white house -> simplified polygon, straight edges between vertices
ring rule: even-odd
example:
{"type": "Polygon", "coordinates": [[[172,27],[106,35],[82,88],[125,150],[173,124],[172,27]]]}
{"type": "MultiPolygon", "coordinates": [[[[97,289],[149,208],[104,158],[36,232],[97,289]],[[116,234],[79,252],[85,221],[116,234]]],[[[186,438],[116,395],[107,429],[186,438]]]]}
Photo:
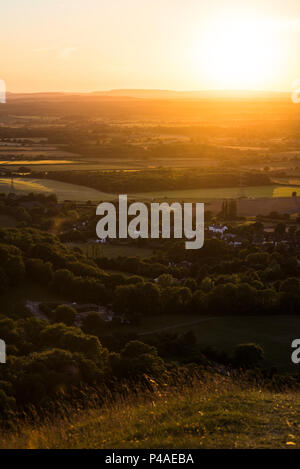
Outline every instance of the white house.
{"type": "Polygon", "coordinates": [[[211,231],[215,233],[224,234],[224,232],[228,230],[228,227],[226,226],[218,226],[212,225],[208,227],[209,231],[211,231]]]}

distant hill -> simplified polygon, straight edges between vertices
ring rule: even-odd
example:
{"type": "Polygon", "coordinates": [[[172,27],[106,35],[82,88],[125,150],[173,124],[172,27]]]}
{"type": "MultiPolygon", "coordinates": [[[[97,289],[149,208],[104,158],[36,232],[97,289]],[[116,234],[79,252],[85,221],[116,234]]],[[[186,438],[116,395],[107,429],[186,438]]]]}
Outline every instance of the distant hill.
{"type": "Polygon", "coordinates": [[[284,92],[251,91],[243,90],[213,90],[179,91],[152,89],[114,89],[109,91],[96,91],[90,94],[99,96],[103,95],[104,96],[127,97],[149,99],[201,99],[226,98],[240,98],[244,99],[255,98],[266,98],[270,99],[287,97],[290,93],[284,92]]]}
{"type": "Polygon", "coordinates": [[[39,99],[44,100],[72,98],[85,97],[122,98],[149,99],[171,100],[178,99],[186,99],[190,100],[197,99],[278,99],[285,99],[290,96],[288,92],[249,91],[245,90],[210,90],[180,91],[153,89],[111,89],[113,90],[101,91],[94,91],[89,93],[63,92],[49,92],[27,93],[14,93],[8,92],[6,96],[10,99],[39,99]]]}

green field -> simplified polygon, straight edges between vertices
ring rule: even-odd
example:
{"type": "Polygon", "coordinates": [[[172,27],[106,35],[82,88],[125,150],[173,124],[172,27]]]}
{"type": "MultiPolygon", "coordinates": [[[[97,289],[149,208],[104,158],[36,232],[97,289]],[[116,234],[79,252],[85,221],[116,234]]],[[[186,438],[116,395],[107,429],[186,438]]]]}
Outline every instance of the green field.
{"type": "Polygon", "coordinates": [[[150,320],[146,319],[142,326],[143,333],[151,333],[161,328],[161,333],[174,332],[182,333],[191,330],[196,334],[199,343],[203,348],[210,347],[231,353],[237,344],[253,342],[260,344],[265,349],[265,365],[269,367],[273,366],[278,368],[279,371],[299,371],[299,366],[295,365],[291,362],[291,341],[299,336],[300,326],[300,316],[283,315],[273,316],[230,316],[206,318],[204,317],[200,318],[198,324],[194,323],[198,319],[196,315],[182,316],[177,316],[168,317],[164,316],[150,320]],[[189,322],[193,323],[192,326],[183,325],[189,322]]]}
{"type": "MultiPolygon", "coordinates": [[[[300,186],[295,186],[266,185],[264,186],[248,186],[241,189],[240,187],[208,189],[175,190],[138,193],[128,194],[129,199],[142,200],[165,200],[163,199],[178,201],[190,200],[201,201],[217,199],[246,197],[251,198],[264,198],[291,197],[293,192],[300,194],[300,186]]],[[[19,193],[39,192],[46,193],[55,193],[60,201],[67,200],[100,202],[102,201],[115,200],[118,195],[107,193],[83,186],[47,179],[23,178],[14,178],[14,192],[19,193]]],[[[0,192],[10,193],[11,183],[9,178],[0,178],[0,192]]]]}
{"type": "Polygon", "coordinates": [[[300,193],[300,186],[263,185],[265,186],[247,186],[242,188],[238,187],[222,188],[179,190],[138,193],[129,195],[130,197],[140,199],[147,199],[151,198],[158,199],[163,199],[165,198],[180,201],[180,200],[191,199],[200,201],[204,201],[207,199],[213,199],[236,198],[242,197],[259,198],[287,197],[291,197],[294,191],[300,193]]]}
{"type": "MultiPolygon", "coordinates": [[[[60,201],[67,200],[83,201],[84,202],[90,200],[94,202],[100,202],[104,200],[110,200],[114,197],[110,194],[104,193],[91,188],[57,181],[45,179],[23,178],[14,178],[14,189],[15,193],[28,193],[32,192],[49,193],[55,193],[60,201]]],[[[9,178],[0,178],[0,192],[9,193],[11,186],[11,182],[9,178]]]]}

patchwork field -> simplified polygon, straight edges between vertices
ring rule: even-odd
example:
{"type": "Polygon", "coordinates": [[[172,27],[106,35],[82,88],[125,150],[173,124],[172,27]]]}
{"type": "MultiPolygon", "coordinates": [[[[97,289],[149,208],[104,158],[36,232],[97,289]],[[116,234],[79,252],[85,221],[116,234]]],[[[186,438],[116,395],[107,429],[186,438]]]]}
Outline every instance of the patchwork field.
{"type": "Polygon", "coordinates": [[[293,192],[298,192],[300,195],[300,186],[282,186],[273,184],[275,185],[252,186],[221,188],[203,189],[177,190],[154,192],[149,193],[149,192],[134,194],[131,197],[142,198],[156,198],[161,199],[165,198],[177,200],[192,199],[200,201],[204,201],[208,199],[241,198],[239,197],[256,198],[264,198],[291,197],[293,192]]]}
{"type": "MultiPolygon", "coordinates": [[[[110,194],[103,193],[94,189],[68,183],[66,183],[44,179],[22,178],[15,178],[14,183],[14,191],[17,193],[28,193],[32,192],[51,193],[55,193],[59,201],[68,200],[73,200],[85,202],[89,200],[99,203],[104,200],[110,200],[114,197],[110,194]]],[[[10,193],[11,182],[9,178],[0,178],[0,193],[10,193]]]]}
{"type": "MultiPolygon", "coordinates": [[[[274,197],[272,198],[239,199],[237,204],[238,212],[238,216],[247,216],[268,215],[272,212],[285,213],[291,214],[296,214],[300,213],[300,197],[274,197]]],[[[210,211],[214,214],[220,213],[222,204],[222,199],[211,199],[206,201],[205,202],[205,210],[210,211]]]]}
{"type": "MultiPolygon", "coordinates": [[[[300,192],[300,186],[293,186],[277,185],[272,185],[254,186],[222,188],[179,190],[157,191],[136,193],[130,194],[130,197],[138,199],[164,199],[164,198],[177,200],[192,199],[202,200],[211,199],[236,198],[245,197],[252,198],[283,197],[291,197],[293,192],[300,192]]],[[[25,192],[30,191],[57,191],[61,199],[64,193],[69,194],[69,198],[79,201],[83,191],[85,192],[90,191],[91,195],[96,195],[99,199],[99,194],[107,200],[114,198],[114,194],[110,194],[102,192],[82,186],[60,182],[48,179],[26,178],[15,178],[14,183],[16,191],[21,191],[25,192]]],[[[6,178],[0,178],[1,189],[6,192],[6,187],[10,188],[10,179],[6,178]]]]}
{"type": "Polygon", "coordinates": [[[13,160],[15,161],[7,160],[0,160],[0,165],[4,165],[7,167],[23,166],[28,166],[28,167],[32,166],[41,165],[51,165],[55,164],[59,165],[64,164],[71,164],[72,162],[73,161],[65,160],[46,160],[43,159],[39,160],[13,160]]]}
{"type": "MultiPolygon", "coordinates": [[[[257,214],[266,215],[273,211],[292,214],[300,213],[300,197],[292,197],[292,193],[295,192],[300,196],[300,186],[293,186],[267,185],[265,186],[250,186],[242,188],[236,187],[230,188],[208,189],[181,190],[154,192],[149,192],[130,194],[129,200],[151,201],[184,202],[205,202],[205,209],[210,211],[215,214],[221,210],[221,205],[224,198],[238,198],[238,214],[241,216],[256,216],[257,214]]],[[[105,201],[111,201],[116,200],[118,194],[112,194],[100,191],[84,186],[47,179],[41,179],[22,177],[18,177],[14,179],[14,193],[21,193],[39,192],[44,193],[55,193],[59,201],[70,200],[80,202],[85,202],[90,201],[95,204],[105,201]]],[[[9,178],[0,178],[0,193],[9,193],[11,190],[11,182],[9,178]]]]}

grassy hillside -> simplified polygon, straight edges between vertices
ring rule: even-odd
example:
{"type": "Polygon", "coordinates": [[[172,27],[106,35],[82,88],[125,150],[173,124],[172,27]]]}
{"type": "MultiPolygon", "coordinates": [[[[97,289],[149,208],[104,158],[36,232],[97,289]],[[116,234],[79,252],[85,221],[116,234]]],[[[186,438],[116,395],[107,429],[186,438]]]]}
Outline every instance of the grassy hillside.
{"type": "Polygon", "coordinates": [[[117,399],[113,406],[108,404],[101,408],[95,404],[88,410],[69,411],[65,410],[62,417],[34,424],[21,424],[16,426],[14,431],[2,433],[0,444],[1,448],[159,448],[300,448],[300,428],[299,424],[300,404],[300,395],[293,392],[277,393],[256,388],[249,388],[249,385],[234,384],[230,378],[217,377],[204,384],[197,380],[190,386],[184,385],[176,388],[166,387],[165,391],[159,390],[154,381],[150,380],[155,393],[136,395],[117,399]]]}

